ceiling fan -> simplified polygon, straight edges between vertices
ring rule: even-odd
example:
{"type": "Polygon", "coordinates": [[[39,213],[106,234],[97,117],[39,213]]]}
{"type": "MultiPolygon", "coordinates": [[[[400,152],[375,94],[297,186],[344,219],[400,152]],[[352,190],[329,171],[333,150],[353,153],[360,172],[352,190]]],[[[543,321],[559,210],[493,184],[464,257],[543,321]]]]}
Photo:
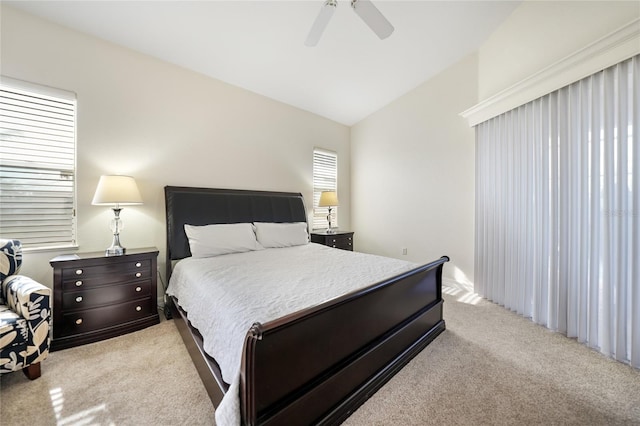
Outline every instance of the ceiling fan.
{"type": "MultiPolygon", "coordinates": [[[[385,39],[393,33],[394,28],[391,24],[381,13],[371,1],[367,0],[351,0],[351,6],[355,12],[376,34],[381,39],[385,39]]],[[[326,0],[312,26],[304,44],[311,47],[316,46],[337,7],[337,0],[326,0]]]]}

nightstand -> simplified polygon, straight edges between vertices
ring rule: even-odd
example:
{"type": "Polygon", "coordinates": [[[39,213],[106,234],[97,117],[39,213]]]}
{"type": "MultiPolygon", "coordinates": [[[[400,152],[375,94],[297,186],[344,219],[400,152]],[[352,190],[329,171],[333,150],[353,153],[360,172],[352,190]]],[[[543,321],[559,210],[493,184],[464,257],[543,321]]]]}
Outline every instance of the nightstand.
{"type": "Polygon", "coordinates": [[[124,256],[105,256],[104,252],[82,253],[59,256],[49,261],[54,270],[53,297],[53,335],[51,350],[58,350],[111,338],[159,323],[159,315],[157,309],[157,260],[158,250],[154,247],[128,250],[124,256]]]}
{"type": "Polygon", "coordinates": [[[328,233],[325,231],[315,231],[311,233],[311,242],[322,244],[327,246],[341,249],[346,250],[353,251],[353,236],[354,232],[344,231],[336,231],[333,233],[328,233]]]}

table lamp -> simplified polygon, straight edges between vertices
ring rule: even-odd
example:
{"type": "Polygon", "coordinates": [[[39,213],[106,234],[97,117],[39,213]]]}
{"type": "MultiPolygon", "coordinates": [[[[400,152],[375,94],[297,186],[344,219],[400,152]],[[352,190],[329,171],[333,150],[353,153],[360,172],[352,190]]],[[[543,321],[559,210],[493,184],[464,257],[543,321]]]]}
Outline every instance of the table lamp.
{"type": "Polygon", "coordinates": [[[328,225],[327,233],[331,234],[335,232],[332,228],[332,223],[331,219],[332,215],[332,206],[339,206],[339,203],[336,191],[322,191],[318,205],[318,207],[328,207],[328,213],[327,217],[328,225]]]}
{"type": "Polygon", "coordinates": [[[143,203],[139,190],[133,177],[117,175],[104,175],[100,177],[92,203],[94,205],[111,205],[115,216],[111,223],[111,228],[113,232],[113,240],[111,245],[106,251],[106,256],[113,256],[125,254],[126,249],[120,245],[119,234],[124,227],[119,215],[123,205],[139,205],[143,203]]]}

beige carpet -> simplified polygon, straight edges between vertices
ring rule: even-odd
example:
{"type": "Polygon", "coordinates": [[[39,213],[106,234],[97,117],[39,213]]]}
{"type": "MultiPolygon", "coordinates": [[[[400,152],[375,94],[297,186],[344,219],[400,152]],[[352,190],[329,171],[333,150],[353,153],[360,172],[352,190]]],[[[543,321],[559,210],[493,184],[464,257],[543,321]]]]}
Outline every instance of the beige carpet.
{"type": "MultiPolygon", "coordinates": [[[[346,426],[375,425],[476,425],[480,424],[539,425],[563,424],[590,425],[640,424],[640,372],[626,365],[610,360],[572,340],[551,332],[497,306],[459,290],[447,289],[445,308],[446,331],[424,350],[345,422],[346,426]]],[[[20,372],[3,375],[0,380],[0,424],[5,425],[187,425],[213,424],[213,408],[171,320],[141,331],[110,340],[52,353],[44,363],[42,377],[30,383],[20,372]]]]}
{"type": "Polygon", "coordinates": [[[158,325],[120,337],[51,353],[42,366],[42,377],[30,382],[20,371],[3,375],[0,379],[0,425],[22,425],[210,425],[214,410],[180,337],[172,321],[164,321],[158,325]]]}

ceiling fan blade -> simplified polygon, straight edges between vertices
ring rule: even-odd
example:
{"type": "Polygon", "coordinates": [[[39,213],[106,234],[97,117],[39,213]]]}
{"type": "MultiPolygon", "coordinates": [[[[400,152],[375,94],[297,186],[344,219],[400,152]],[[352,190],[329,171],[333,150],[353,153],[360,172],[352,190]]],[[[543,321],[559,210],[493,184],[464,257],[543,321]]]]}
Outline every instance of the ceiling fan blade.
{"type": "Polygon", "coordinates": [[[376,34],[380,39],[384,39],[390,36],[394,30],[393,26],[369,0],[352,0],[351,5],[355,12],[376,34]]]}
{"type": "Polygon", "coordinates": [[[337,7],[337,0],[327,0],[322,7],[311,28],[304,45],[312,47],[316,46],[337,7]]]}

